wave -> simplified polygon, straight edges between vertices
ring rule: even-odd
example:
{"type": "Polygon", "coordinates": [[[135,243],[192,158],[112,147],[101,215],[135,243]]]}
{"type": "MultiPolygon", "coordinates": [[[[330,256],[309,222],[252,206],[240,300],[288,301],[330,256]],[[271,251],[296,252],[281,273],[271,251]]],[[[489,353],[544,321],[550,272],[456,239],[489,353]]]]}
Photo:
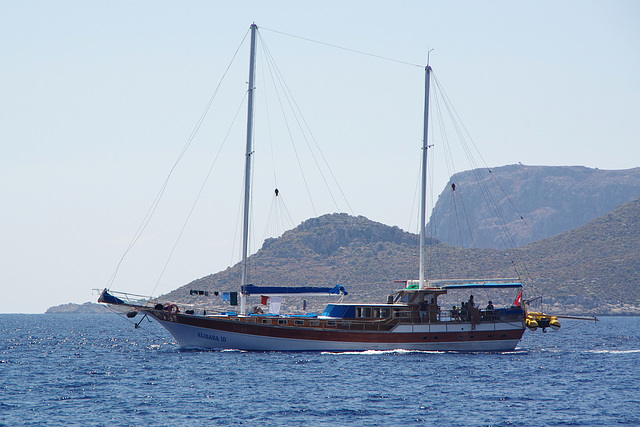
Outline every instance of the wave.
{"type": "Polygon", "coordinates": [[[406,354],[459,354],[457,353],[466,354],[496,354],[511,355],[528,354],[530,350],[520,349],[516,349],[511,351],[497,352],[491,352],[489,353],[485,352],[463,351],[445,351],[423,350],[416,350],[394,349],[392,350],[375,350],[353,351],[335,351],[333,352],[329,351],[321,352],[321,354],[340,355],[374,355],[397,354],[405,355],[406,354]]]}
{"type": "Polygon", "coordinates": [[[600,354],[623,354],[640,353],[640,349],[633,349],[629,350],[588,350],[587,352],[591,353],[600,354]]]}

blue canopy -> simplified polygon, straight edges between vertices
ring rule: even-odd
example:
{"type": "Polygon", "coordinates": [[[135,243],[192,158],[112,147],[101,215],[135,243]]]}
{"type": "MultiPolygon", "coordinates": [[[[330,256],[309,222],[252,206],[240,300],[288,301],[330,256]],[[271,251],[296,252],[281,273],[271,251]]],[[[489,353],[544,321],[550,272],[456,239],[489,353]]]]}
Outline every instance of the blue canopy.
{"type": "Polygon", "coordinates": [[[101,294],[98,300],[98,302],[111,304],[124,304],[123,300],[110,294],[107,290],[108,289],[104,289],[101,294]]]}
{"type": "Polygon", "coordinates": [[[478,288],[482,289],[501,288],[521,288],[524,286],[520,283],[469,283],[465,284],[454,284],[443,286],[444,289],[449,289],[453,290],[458,289],[467,289],[478,288]]]}
{"type": "Polygon", "coordinates": [[[309,286],[295,287],[261,286],[258,286],[251,284],[242,286],[242,293],[246,295],[294,295],[309,294],[313,295],[324,294],[332,294],[337,295],[342,294],[346,295],[348,294],[343,285],[336,285],[333,287],[313,287],[309,286]]]}

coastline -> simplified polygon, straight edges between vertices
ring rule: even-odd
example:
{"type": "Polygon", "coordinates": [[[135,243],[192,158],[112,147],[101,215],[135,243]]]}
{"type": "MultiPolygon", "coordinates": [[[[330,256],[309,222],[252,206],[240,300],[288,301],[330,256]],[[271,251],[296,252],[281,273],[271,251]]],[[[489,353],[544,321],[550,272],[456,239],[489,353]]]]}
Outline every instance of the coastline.
{"type": "MultiPolygon", "coordinates": [[[[544,304],[544,312],[556,315],[587,316],[614,316],[627,317],[640,316],[640,307],[629,304],[603,304],[597,307],[587,307],[580,305],[566,305],[554,303],[544,304]]],[[[112,312],[106,307],[98,303],[86,302],[82,304],[70,303],[49,307],[43,314],[104,314],[112,312]]]]}

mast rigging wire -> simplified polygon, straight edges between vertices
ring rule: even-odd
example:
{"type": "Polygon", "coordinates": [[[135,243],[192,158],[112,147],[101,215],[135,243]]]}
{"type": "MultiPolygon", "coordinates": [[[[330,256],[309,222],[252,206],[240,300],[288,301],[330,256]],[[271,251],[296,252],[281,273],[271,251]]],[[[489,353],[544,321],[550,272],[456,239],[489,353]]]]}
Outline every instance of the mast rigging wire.
{"type": "Polygon", "coordinates": [[[114,271],[107,282],[107,288],[111,287],[115,281],[119,269],[126,256],[137,242],[150,222],[159,204],[175,169],[180,162],[193,141],[210,109],[226,76],[249,32],[247,31],[232,57],[205,108],[177,158],[169,172],[164,182],[146,214],[125,251],[121,257],[114,271]]]}
{"type": "MultiPolygon", "coordinates": [[[[355,216],[347,198],[320,147],[320,146],[284,78],[283,74],[278,68],[272,55],[259,31],[258,36],[261,43],[262,49],[265,53],[266,62],[269,70],[289,136],[308,196],[315,216],[318,216],[313,201],[306,177],[300,159],[283,105],[282,98],[277,88],[280,87],[285,99],[305,142],[320,175],[337,210],[341,211],[340,205],[336,199],[322,167],[320,163],[326,168],[333,182],[352,216],[355,216]],[[318,162],[318,155],[323,162],[318,162]],[[313,146],[317,152],[316,155],[313,146]]],[[[390,277],[387,271],[380,261],[375,250],[372,250],[377,261],[385,276],[390,277]]],[[[365,238],[367,245],[371,248],[371,244],[359,224],[356,223],[365,238]]],[[[343,49],[362,54],[366,53],[344,48],[343,49]]],[[[368,55],[382,59],[391,59],[373,55],[368,55]]],[[[315,42],[315,41],[298,37],[304,40],[315,42]]],[[[330,46],[340,48],[339,46],[328,45],[330,46]]],[[[267,31],[278,32],[272,30],[267,31]]],[[[326,44],[320,42],[315,43],[326,44]]]]}
{"type": "Polygon", "coordinates": [[[424,65],[420,65],[401,60],[391,58],[354,49],[341,46],[320,41],[279,31],[263,27],[259,27],[264,30],[279,34],[298,39],[318,44],[333,48],[347,51],[358,54],[388,61],[406,65],[414,67],[418,67],[424,69],[424,65]]]}
{"type": "Polygon", "coordinates": [[[228,139],[230,133],[243,105],[249,91],[245,92],[245,96],[237,109],[233,119],[221,144],[206,175],[206,176],[196,197],[174,244],[159,276],[155,286],[150,295],[154,294],[159,284],[181,238],[200,198],[203,192],[207,182],[216,164],[224,146],[228,139]]]}
{"type": "MultiPolygon", "coordinates": [[[[523,216],[517,209],[509,196],[493,174],[476,145],[436,76],[433,75],[437,93],[450,117],[455,131],[471,167],[471,171],[480,187],[482,193],[492,217],[496,223],[496,227],[499,231],[499,237],[502,241],[505,249],[511,250],[514,257],[510,257],[512,265],[516,273],[520,276],[516,262],[524,264],[518,252],[517,246],[499,209],[493,193],[490,189],[487,181],[493,182],[495,186],[509,202],[519,219],[523,221],[526,227],[530,227],[523,216]],[[472,151],[478,156],[484,166],[478,166],[472,151]],[[488,172],[488,180],[480,172],[484,170],[488,172]]],[[[441,124],[447,157],[446,162],[450,176],[455,176],[456,172],[452,161],[453,156],[450,151],[443,125],[441,124]]],[[[440,103],[436,97],[436,108],[442,114],[440,103]]],[[[463,204],[464,216],[468,217],[463,204]]],[[[524,270],[530,276],[525,265],[524,270]]],[[[453,194],[455,204],[456,194],[453,194]]],[[[473,236],[470,237],[473,245],[473,236]]],[[[462,201],[461,195],[457,196],[462,201]]]]}

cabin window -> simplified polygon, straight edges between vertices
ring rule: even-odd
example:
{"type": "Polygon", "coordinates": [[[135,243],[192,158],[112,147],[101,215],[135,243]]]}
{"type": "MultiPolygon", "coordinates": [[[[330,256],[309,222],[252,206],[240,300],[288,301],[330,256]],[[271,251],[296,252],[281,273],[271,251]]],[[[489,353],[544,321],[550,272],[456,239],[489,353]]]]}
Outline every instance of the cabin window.
{"type": "Polygon", "coordinates": [[[288,323],[289,322],[285,319],[279,319],[278,322],[279,325],[287,325],[288,323]]]}
{"type": "Polygon", "coordinates": [[[409,317],[408,314],[407,308],[394,308],[393,311],[393,317],[403,318],[409,317]]]}
{"type": "Polygon", "coordinates": [[[381,308],[380,311],[380,317],[385,318],[389,317],[390,313],[390,308],[381,308]]]}
{"type": "Polygon", "coordinates": [[[360,307],[356,307],[355,312],[355,317],[358,318],[362,317],[362,308],[360,307]]]}
{"type": "Polygon", "coordinates": [[[363,309],[363,313],[361,317],[369,318],[372,317],[372,308],[370,307],[364,307],[363,309]]]}
{"type": "Polygon", "coordinates": [[[304,325],[304,321],[302,320],[295,320],[295,322],[294,322],[296,326],[302,326],[304,325]]]}
{"type": "Polygon", "coordinates": [[[318,327],[320,322],[316,320],[317,321],[310,321],[310,326],[313,327],[318,327]]]}
{"type": "Polygon", "coordinates": [[[332,320],[330,320],[326,322],[326,325],[329,326],[335,326],[336,324],[336,322],[332,320]]]}
{"type": "Polygon", "coordinates": [[[379,318],[381,317],[380,314],[380,308],[373,308],[373,316],[371,317],[375,318],[379,318]]]}
{"type": "Polygon", "coordinates": [[[269,324],[272,322],[268,319],[262,319],[262,323],[265,324],[269,324]]]}

